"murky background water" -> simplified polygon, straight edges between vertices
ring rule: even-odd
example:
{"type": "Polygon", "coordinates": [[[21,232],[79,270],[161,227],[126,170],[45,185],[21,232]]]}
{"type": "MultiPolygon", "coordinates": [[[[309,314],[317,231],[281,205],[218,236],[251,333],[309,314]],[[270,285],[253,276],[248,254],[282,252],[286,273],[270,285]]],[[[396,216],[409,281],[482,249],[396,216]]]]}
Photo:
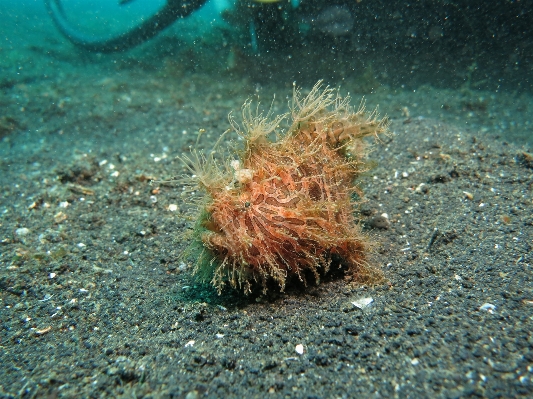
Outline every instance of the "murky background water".
{"type": "MultiPolygon", "coordinates": [[[[395,99],[387,111],[407,117],[434,116],[450,118],[486,133],[519,143],[530,142],[533,38],[531,15],[533,6],[529,2],[443,1],[397,2],[383,1],[340,1],[333,3],[319,0],[286,2],[210,0],[201,6],[202,0],[189,7],[198,9],[185,18],[180,18],[150,40],[123,52],[98,51],[98,45],[90,51],[72,43],[56,29],[42,1],[3,1],[0,10],[2,40],[0,50],[0,101],[2,108],[0,136],[13,137],[27,130],[37,129],[37,123],[47,111],[42,103],[27,114],[27,99],[35,97],[41,86],[56,81],[63,97],[56,100],[64,106],[96,88],[86,84],[93,76],[117,73],[125,77],[130,86],[150,86],[149,81],[174,80],[179,83],[196,81],[192,74],[201,74],[216,81],[234,82],[236,88],[248,87],[251,92],[267,86],[273,93],[278,88],[290,88],[293,82],[306,87],[321,79],[351,93],[395,99]],[[76,92],[69,93],[67,87],[57,80],[68,76],[69,84],[78,81],[76,92]]],[[[63,16],[68,28],[88,43],[95,40],[98,44],[134,29],[165,6],[166,1],[51,1],[55,13],[63,16]],[[64,13],[58,12],[58,4],[62,6],[64,13]]],[[[222,98],[230,98],[232,93],[215,93],[222,98]]]]}

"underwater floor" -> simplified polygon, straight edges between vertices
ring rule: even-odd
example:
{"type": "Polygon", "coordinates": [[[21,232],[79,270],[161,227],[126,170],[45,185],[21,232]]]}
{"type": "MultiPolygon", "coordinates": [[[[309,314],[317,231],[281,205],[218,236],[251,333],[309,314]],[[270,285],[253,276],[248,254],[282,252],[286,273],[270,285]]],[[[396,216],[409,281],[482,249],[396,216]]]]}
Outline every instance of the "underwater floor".
{"type": "MultiPolygon", "coordinates": [[[[195,146],[208,149],[229,126],[228,112],[238,115],[245,99],[256,96],[271,106],[274,114],[287,111],[287,101],[292,95],[292,80],[260,85],[242,75],[186,70],[167,56],[159,63],[148,57],[139,60],[135,54],[99,58],[80,54],[64,43],[47,20],[14,21],[1,28],[11,44],[0,49],[0,138],[0,306],[0,397],[188,397],[363,397],[531,397],[533,393],[533,140],[531,134],[531,96],[527,94],[434,88],[428,84],[411,91],[382,86],[365,96],[369,109],[376,105],[391,118],[390,134],[374,145],[369,158],[376,166],[359,181],[367,199],[357,217],[375,244],[371,262],[384,270],[388,283],[372,288],[346,283],[339,272],[325,277],[320,285],[289,285],[284,293],[255,294],[248,296],[227,289],[220,297],[210,285],[195,281],[190,264],[179,257],[187,243],[182,234],[194,222],[185,217],[188,205],[178,185],[149,182],[168,180],[185,172],[177,156],[195,146]],[[379,227],[374,217],[386,213],[391,224],[379,227]],[[197,132],[205,130],[197,145],[197,132]]],[[[328,83],[340,86],[341,93],[351,92],[355,106],[361,97],[350,80],[328,83]]]]}

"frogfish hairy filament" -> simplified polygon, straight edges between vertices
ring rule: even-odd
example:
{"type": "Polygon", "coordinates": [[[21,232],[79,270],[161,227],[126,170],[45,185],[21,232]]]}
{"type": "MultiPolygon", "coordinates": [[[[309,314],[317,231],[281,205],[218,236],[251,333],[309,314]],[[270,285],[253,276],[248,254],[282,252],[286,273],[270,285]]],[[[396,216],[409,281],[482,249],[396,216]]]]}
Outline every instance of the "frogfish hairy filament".
{"type": "Polygon", "coordinates": [[[227,284],[233,287],[239,287],[248,293],[258,284],[265,292],[269,281],[277,282],[282,292],[288,279],[296,278],[306,284],[306,277],[313,276],[319,283],[319,277],[327,273],[333,260],[345,268],[347,277],[362,284],[372,284],[383,280],[382,272],[367,262],[370,244],[355,221],[353,213],[357,204],[353,198],[354,194],[362,194],[355,184],[357,177],[366,170],[364,160],[366,153],[365,137],[387,132],[388,118],[379,118],[376,110],[370,113],[365,111],[363,102],[357,111],[349,107],[349,98],[341,98],[335,89],[322,87],[319,81],[307,96],[302,96],[299,90],[295,89],[289,113],[275,118],[253,111],[249,101],[243,105],[243,120],[240,124],[230,117],[233,128],[245,144],[226,165],[217,164],[214,157],[196,154],[181,157],[192,174],[184,182],[192,190],[205,193],[199,205],[200,210],[193,237],[198,259],[195,271],[204,278],[208,278],[219,291],[227,284]],[[269,140],[269,136],[278,130],[282,119],[292,118],[292,125],[274,141],[269,140]]]}

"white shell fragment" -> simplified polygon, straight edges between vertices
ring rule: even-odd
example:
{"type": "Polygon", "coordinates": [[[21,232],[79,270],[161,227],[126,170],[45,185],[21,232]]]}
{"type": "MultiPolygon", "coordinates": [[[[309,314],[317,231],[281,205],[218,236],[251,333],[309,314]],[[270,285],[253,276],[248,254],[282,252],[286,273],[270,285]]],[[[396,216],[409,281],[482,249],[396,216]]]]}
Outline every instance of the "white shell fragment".
{"type": "Polygon", "coordinates": [[[20,237],[25,236],[28,234],[29,234],[30,230],[27,228],[18,228],[17,230],[16,228],[15,234],[20,237]]]}
{"type": "Polygon", "coordinates": [[[299,355],[303,355],[304,351],[304,346],[302,344],[298,344],[297,346],[296,344],[295,350],[299,355]]]}
{"type": "Polygon", "coordinates": [[[194,346],[195,342],[194,340],[190,340],[192,341],[188,341],[185,345],[185,347],[190,347],[194,346]]]}
{"type": "Polygon", "coordinates": [[[352,302],[351,303],[356,307],[360,309],[363,309],[367,307],[373,302],[373,298],[369,297],[364,297],[366,298],[360,298],[352,302]]]}
{"type": "Polygon", "coordinates": [[[491,313],[496,309],[496,306],[490,303],[485,303],[478,309],[482,311],[487,311],[491,313]]]}

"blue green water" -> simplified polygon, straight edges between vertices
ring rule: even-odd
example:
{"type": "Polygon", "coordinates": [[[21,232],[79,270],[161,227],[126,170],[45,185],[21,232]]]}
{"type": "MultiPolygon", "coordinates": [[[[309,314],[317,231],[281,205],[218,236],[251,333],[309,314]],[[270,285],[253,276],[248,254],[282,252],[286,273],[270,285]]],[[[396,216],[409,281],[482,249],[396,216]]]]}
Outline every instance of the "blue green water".
{"type": "MultiPolygon", "coordinates": [[[[491,3],[483,1],[420,2],[384,1],[337,1],[333,3],[319,0],[280,2],[213,0],[197,2],[198,9],[183,18],[179,17],[154,37],[122,52],[88,50],[70,40],[56,28],[40,0],[13,1],[3,0],[0,4],[0,97],[1,111],[0,136],[11,140],[30,131],[56,131],[63,122],[76,127],[75,112],[64,105],[78,103],[77,109],[107,106],[90,100],[103,89],[88,85],[98,81],[98,76],[119,76],[128,82],[128,89],[142,94],[155,85],[168,86],[168,81],[194,84],[200,75],[203,81],[226,82],[247,93],[285,93],[296,83],[308,88],[320,78],[351,93],[367,95],[370,102],[381,102],[391,116],[443,118],[522,145],[532,142],[530,131],[532,120],[531,105],[533,52],[532,5],[528,2],[491,3]],[[60,117],[51,111],[44,95],[53,97],[63,105],[60,117]]],[[[84,38],[104,42],[134,29],[164,7],[166,0],[148,1],[61,0],[50,3],[62,5],[69,28],[84,38]]],[[[223,100],[240,101],[230,93],[215,93],[223,100]]],[[[202,100],[190,97],[191,102],[202,100]]]]}

